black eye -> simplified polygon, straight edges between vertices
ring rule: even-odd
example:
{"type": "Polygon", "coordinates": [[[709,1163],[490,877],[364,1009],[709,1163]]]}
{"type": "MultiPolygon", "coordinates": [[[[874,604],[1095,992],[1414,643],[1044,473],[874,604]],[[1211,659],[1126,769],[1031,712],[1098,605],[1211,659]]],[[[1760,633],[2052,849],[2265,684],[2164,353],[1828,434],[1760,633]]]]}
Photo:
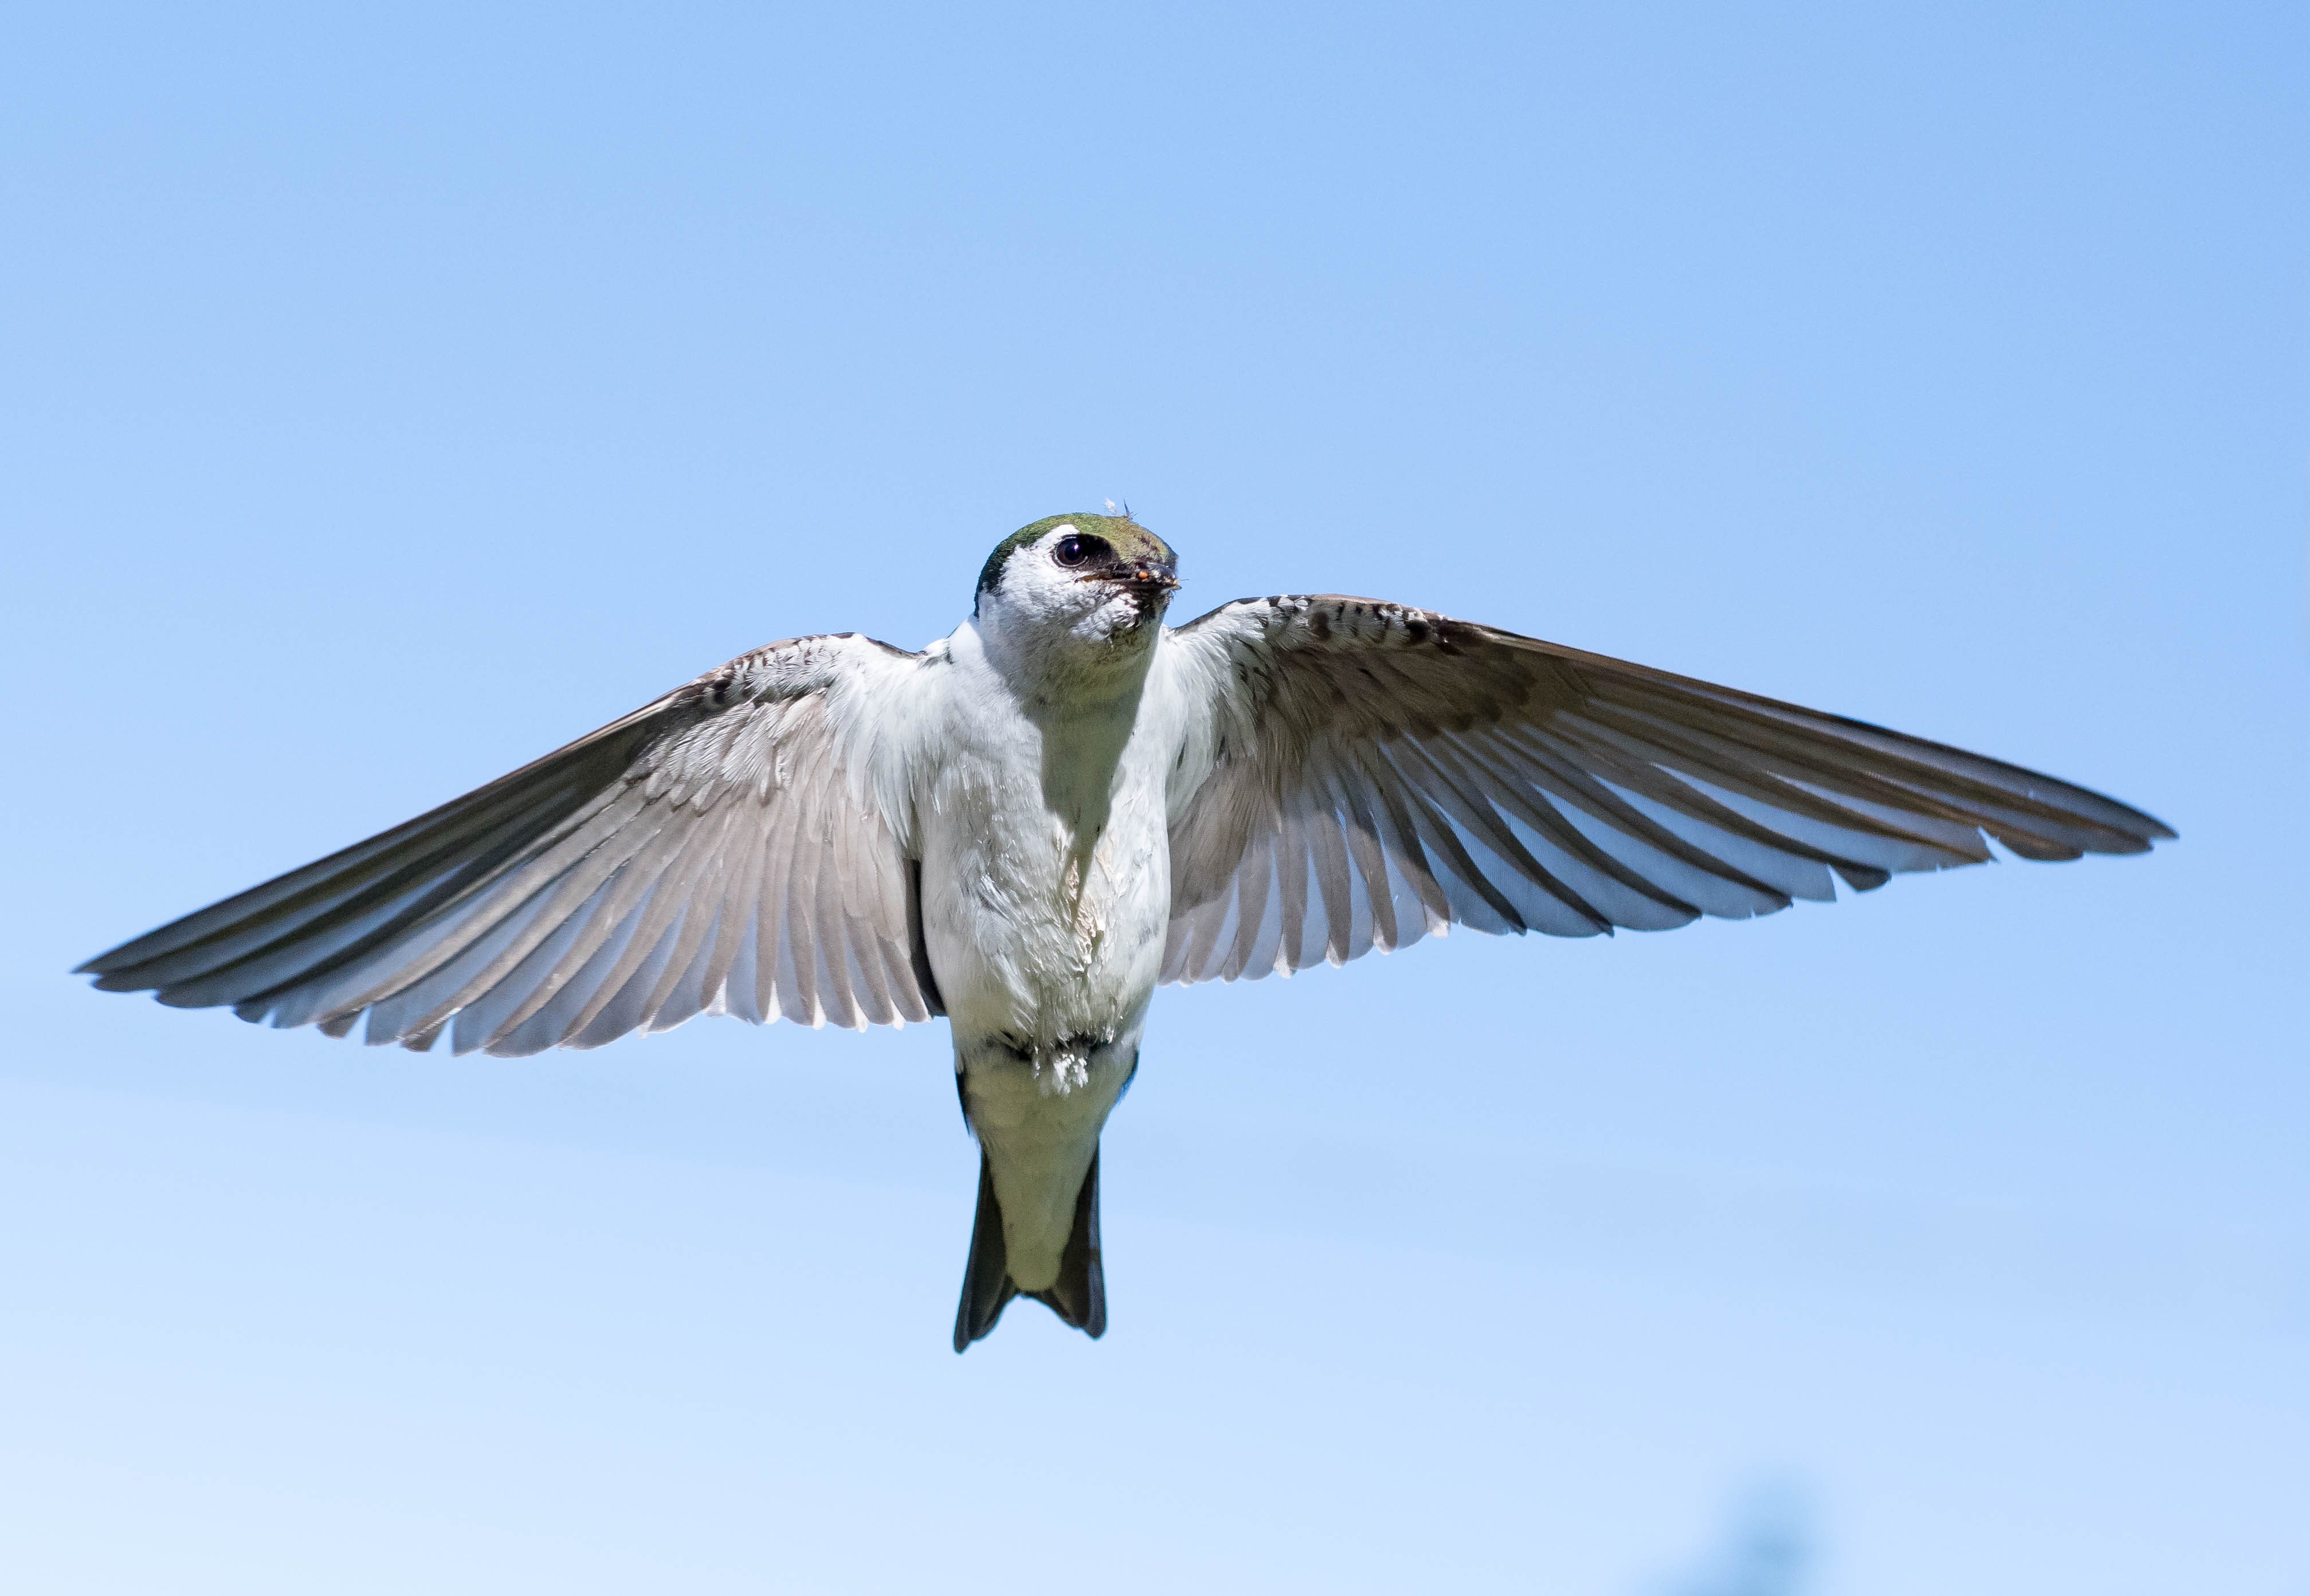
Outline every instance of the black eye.
{"type": "Polygon", "coordinates": [[[1062,566],[1071,568],[1081,566],[1092,557],[1099,546],[1097,541],[1079,535],[1070,535],[1060,540],[1054,547],[1052,551],[1054,559],[1062,566]]]}

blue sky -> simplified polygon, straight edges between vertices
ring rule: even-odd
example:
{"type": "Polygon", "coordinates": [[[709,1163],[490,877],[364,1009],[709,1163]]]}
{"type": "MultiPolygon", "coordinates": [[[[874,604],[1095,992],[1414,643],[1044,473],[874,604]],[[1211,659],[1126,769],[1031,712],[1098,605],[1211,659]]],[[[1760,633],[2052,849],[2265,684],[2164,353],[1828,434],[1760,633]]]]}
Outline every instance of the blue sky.
{"type": "Polygon", "coordinates": [[[1715,1596],[1786,1537],[1811,1593],[2310,1592],[2310,1048],[2304,1042],[2310,495],[2310,26],[2290,7],[1952,7],[1904,16],[1789,8],[687,8],[650,15],[465,6],[351,11],[49,6],[17,15],[0,58],[0,655],[13,707],[0,1111],[0,1557],[29,1589],[100,1591],[1516,1591],[1715,1596]],[[1121,498],[1181,551],[1185,615],[1241,594],[1316,588],[1389,596],[1900,726],[2113,791],[2184,834],[2153,858],[1982,868],[1752,923],[1578,943],[1465,937],[1290,981],[1164,993],[1103,1162],[1113,1330],[1093,1345],[1026,1307],[963,1359],[946,1349],[975,1181],[940,1026],[864,1036],[712,1022],[599,1052],[506,1062],[383,1053],[91,993],[63,972],[123,937],[433,805],[763,640],[845,629],[916,646],[956,623],[986,549],[1016,525],[1121,498]]]}

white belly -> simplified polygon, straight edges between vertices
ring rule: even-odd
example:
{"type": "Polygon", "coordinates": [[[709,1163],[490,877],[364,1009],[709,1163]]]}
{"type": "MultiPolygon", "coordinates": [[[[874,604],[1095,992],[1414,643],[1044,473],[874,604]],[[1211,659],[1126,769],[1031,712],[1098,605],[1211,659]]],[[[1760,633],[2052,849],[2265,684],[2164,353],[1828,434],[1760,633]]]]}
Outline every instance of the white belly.
{"type": "Polygon", "coordinates": [[[921,917],[929,962],[950,1019],[966,1111],[985,1150],[1001,1211],[1009,1276],[1020,1290],[1042,1290],[1058,1277],[1080,1192],[1104,1122],[1137,1062],[1140,1030],[1159,976],[1168,928],[1170,886],[1165,785],[1177,731],[1142,719],[1137,694],[1106,713],[1057,719],[1028,716],[1017,695],[986,675],[971,677],[978,656],[959,645],[951,739],[923,773],[914,802],[922,862],[921,917]]]}
{"type": "Polygon", "coordinates": [[[1147,758],[1134,738],[1113,769],[1113,781],[1101,803],[1053,806],[1041,759],[1003,758],[1000,750],[972,750],[935,777],[932,802],[922,810],[924,930],[933,970],[958,1038],[1008,1036],[1029,1045],[1090,1036],[1108,1041],[1136,1023],[1157,982],[1168,917],[1169,860],[1159,759],[1147,758]]]}

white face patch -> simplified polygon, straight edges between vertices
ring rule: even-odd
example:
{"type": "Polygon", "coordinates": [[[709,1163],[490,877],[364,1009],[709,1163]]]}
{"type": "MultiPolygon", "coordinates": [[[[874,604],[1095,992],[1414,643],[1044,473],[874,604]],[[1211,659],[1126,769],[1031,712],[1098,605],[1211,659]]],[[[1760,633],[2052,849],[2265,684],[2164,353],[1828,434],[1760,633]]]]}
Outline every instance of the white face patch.
{"type": "Polygon", "coordinates": [[[1133,585],[1118,574],[1108,533],[1097,519],[1080,523],[1071,518],[1054,522],[1029,543],[1012,549],[993,585],[981,591],[975,618],[982,635],[1005,651],[1039,659],[1037,671],[1102,672],[1140,660],[1159,634],[1163,595],[1146,585],[1133,585]]]}

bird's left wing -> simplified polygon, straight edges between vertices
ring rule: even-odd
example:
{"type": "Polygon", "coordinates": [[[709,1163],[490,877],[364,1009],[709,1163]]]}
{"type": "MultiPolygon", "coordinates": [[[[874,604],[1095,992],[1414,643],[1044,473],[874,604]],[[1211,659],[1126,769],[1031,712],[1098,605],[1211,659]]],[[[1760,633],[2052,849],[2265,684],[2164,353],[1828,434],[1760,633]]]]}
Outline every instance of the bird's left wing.
{"type": "Polygon", "coordinates": [[[1247,600],[1225,606],[1166,636],[1172,681],[1185,706],[1187,733],[1169,792],[1173,898],[1164,980],[1254,977],[1396,947],[1457,922],[1482,931],[1580,935],[1770,913],[1797,898],[1834,898],[1833,874],[1864,890],[1897,873],[1988,860],[1983,833],[2032,860],[2141,852],[2173,832],[2153,818],[2099,794],[2019,768],[1861,723],[1400,605],[1326,594],[1247,600]]]}
{"type": "Polygon", "coordinates": [[[743,655],[556,752],[402,826],[136,939],[82,966],[107,991],[153,990],[164,1004],[233,1007],[241,1018],[344,1035],[366,1016],[366,1040],[428,1049],[446,1028],[455,1051],[522,1055],[556,1045],[594,1046],[638,1028],[665,1029],[703,1011],[852,1027],[925,1019],[939,1007],[920,940],[916,872],[904,844],[902,747],[920,697],[915,655],[852,635],[792,639],[743,655]]]}

